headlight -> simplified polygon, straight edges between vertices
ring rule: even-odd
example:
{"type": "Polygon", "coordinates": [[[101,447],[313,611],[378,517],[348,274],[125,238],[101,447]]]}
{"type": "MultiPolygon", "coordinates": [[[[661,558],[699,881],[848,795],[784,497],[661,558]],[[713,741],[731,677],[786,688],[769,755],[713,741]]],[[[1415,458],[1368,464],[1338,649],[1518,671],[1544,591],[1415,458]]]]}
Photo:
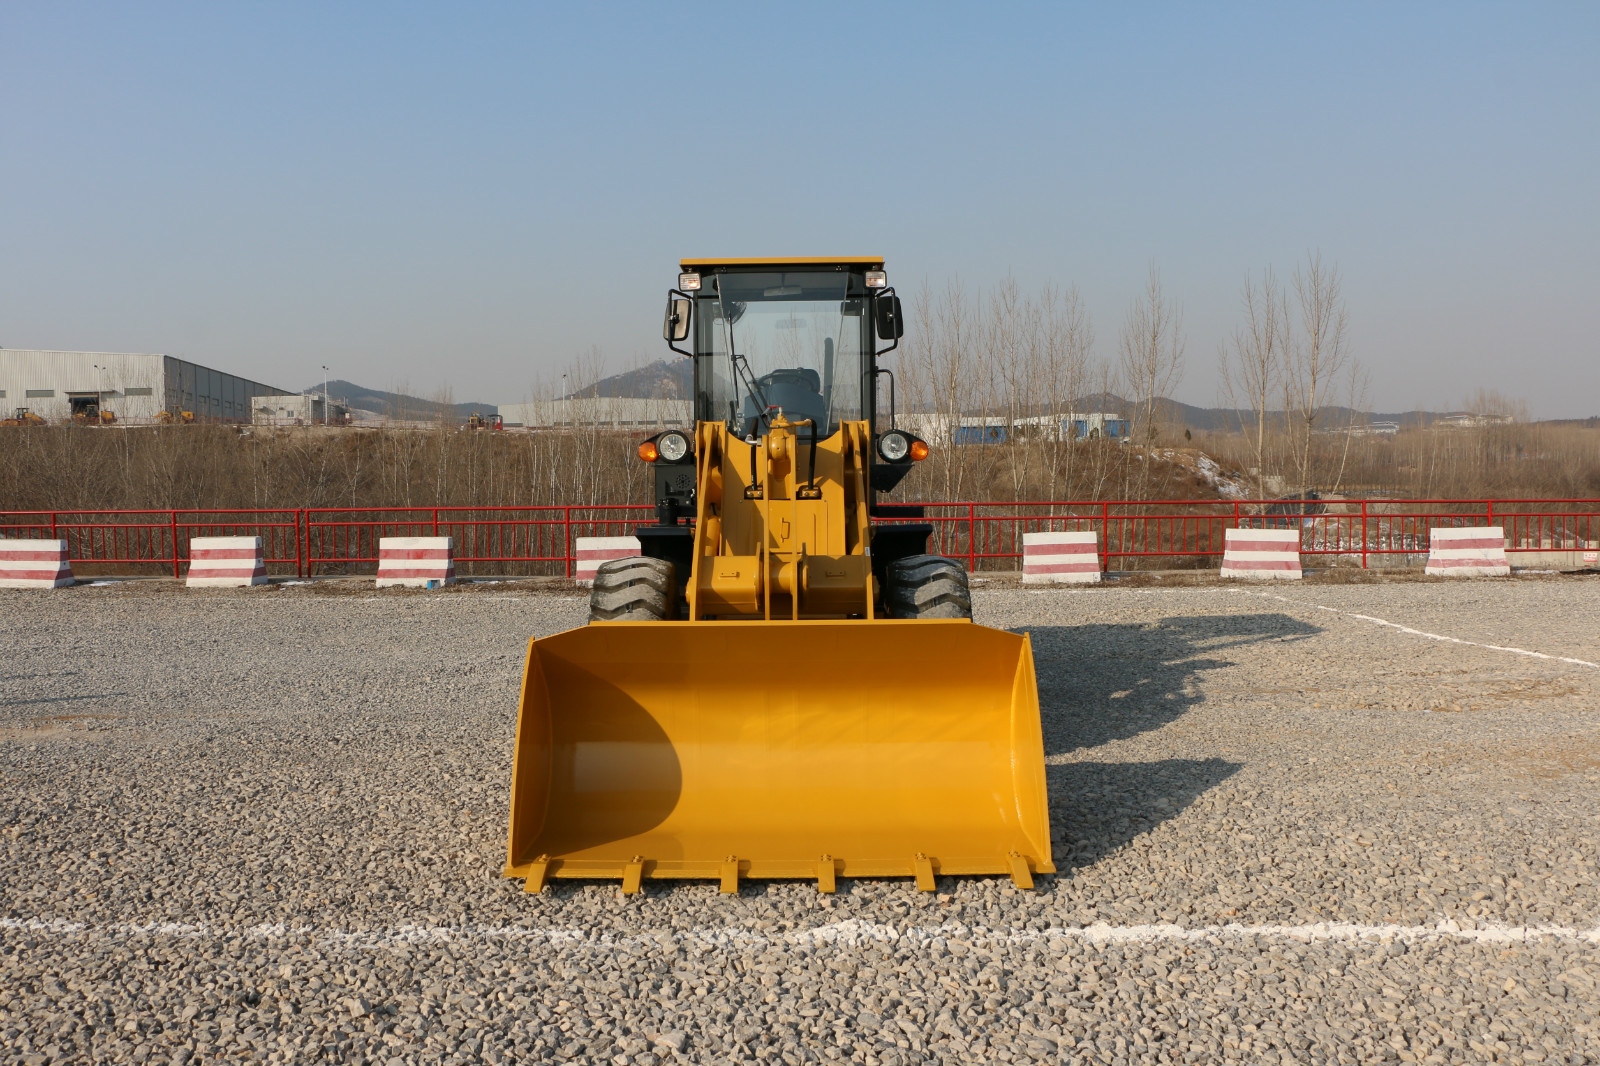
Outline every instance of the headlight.
{"type": "Polygon", "coordinates": [[[865,286],[870,289],[883,288],[887,286],[886,272],[882,271],[867,271],[865,274],[865,286]]]}
{"type": "Polygon", "coordinates": [[[656,442],[661,458],[668,462],[677,462],[683,459],[689,452],[689,442],[683,434],[675,432],[669,432],[658,437],[656,442]]]}
{"type": "Polygon", "coordinates": [[[679,277],[679,290],[686,292],[698,291],[701,287],[701,277],[699,273],[681,273],[679,277]]]}
{"type": "Polygon", "coordinates": [[[910,441],[906,435],[897,431],[890,431],[881,436],[879,442],[879,450],[883,458],[892,462],[898,462],[905,459],[910,449],[910,441]]]}

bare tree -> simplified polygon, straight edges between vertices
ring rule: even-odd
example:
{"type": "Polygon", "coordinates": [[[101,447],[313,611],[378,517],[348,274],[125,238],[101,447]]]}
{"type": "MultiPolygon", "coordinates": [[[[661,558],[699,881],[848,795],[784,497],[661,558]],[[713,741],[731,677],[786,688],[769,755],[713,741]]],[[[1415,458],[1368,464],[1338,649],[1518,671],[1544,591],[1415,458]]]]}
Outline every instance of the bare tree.
{"type": "MultiPolygon", "coordinates": [[[[1090,439],[1078,445],[1087,449],[1087,469],[1088,498],[1095,500],[1104,498],[1106,485],[1116,470],[1119,444],[1103,433],[1092,435],[1090,439]]],[[[1098,407],[1105,412],[1111,405],[1111,398],[1123,388],[1117,369],[1110,361],[1098,361],[1090,370],[1088,380],[1092,383],[1098,407]]],[[[1121,463],[1122,468],[1126,471],[1127,463],[1121,463]]],[[[1139,464],[1147,469],[1149,463],[1139,464]]],[[[1129,494],[1125,491],[1121,494],[1125,497],[1129,494]]]]}
{"type": "Polygon", "coordinates": [[[926,291],[919,295],[916,315],[926,332],[916,348],[920,371],[935,421],[946,435],[942,448],[936,451],[944,484],[944,499],[961,499],[965,469],[965,450],[957,445],[963,418],[973,397],[978,391],[978,383],[972,380],[972,349],[978,340],[976,316],[971,307],[972,299],[956,279],[947,283],[942,299],[933,300],[926,291]]]}
{"type": "Polygon", "coordinates": [[[1049,427],[1047,461],[1048,494],[1052,500],[1066,494],[1061,489],[1071,485],[1075,456],[1073,432],[1064,425],[1073,412],[1073,405],[1085,378],[1087,362],[1094,338],[1092,323],[1076,285],[1063,290],[1047,284],[1041,292],[1038,304],[1038,329],[1035,336],[1041,350],[1039,360],[1045,385],[1043,391],[1049,427]]]}
{"type": "Polygon", "coordinates": [[[1297,267],[1292,282],[1299,319],[1299,334],[1283,352],[1281,382],[1287,415],[1292,421],[1292,458],[1298,481],[1298,491],[1304,493],[1312,487],[1313,461],[1312,441],[1319,416],[1334,383],[1348,367],[1348,313],[1343,300],[1341,275],[1337,267],[1324,262],[1320,252],[1311,252],[1302,266],[1297,267]]]}
{"type": "Polygon", "coordinates": [[[1337,492],[1341,486],[1348,463],[1351,445],[1359,425],[1366,417],[1363,413],[1369,401],[1370,379],[1365,367],[1358,360],[1351,358],[1348,364],[1345,388],[1346,394],[1345,406],[1347,414],[1338,468],[1329,487],[1330,492],[1337,492]]]}
{"type": "Polygon", "coordinates": [[[1268,407],[1277,390],[1277,381],[1283,357],[1291,342],[1287,295],[1268,266],[1259,287],[1247,273],[1241,298],[1244,321],[1219,351],[1219,377],[1225,402],[1234,412],[1242,434],[1247,438],[1253,455],[1257,498],[1265,498],[1266,458],[1270,414],[1268,407]]]}
{"type": "Polygon", "coordinates": [[[1130,399],[1135,407],[1135,426],[1147,444],[1154,444],[1159,434],[1159,415],[1181,377],[1185,343],[1182,333],[1182,313],[1165,296],[1157,267],[1152,262],[1144,292],[1134,301],[1127,314],[1120,339],[1120,369],[1123,383],[1132,393],[1130,399]]]}
{"type": "Polygon", "coordinates": [[[1021,498],[1027,482],[1032,454],[1033,423],[1040,390],[1040,378],[1037,309],[1032,300],[1023,299],[1014,276],[1008,275],[989,296],[988,341],[985,360],[992,398],[985,406],[998,412],[1005,438],[1011,446],[1002,450],[1007,462],[1013,498],[1021,498]]]}

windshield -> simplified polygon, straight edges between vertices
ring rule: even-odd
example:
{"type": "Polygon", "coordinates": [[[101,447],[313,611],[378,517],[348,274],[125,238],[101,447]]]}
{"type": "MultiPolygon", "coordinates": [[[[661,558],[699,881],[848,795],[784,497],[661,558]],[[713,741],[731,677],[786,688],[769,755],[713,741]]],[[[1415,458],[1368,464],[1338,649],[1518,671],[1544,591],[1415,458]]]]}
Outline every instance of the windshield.
{"type": "Polygon", "coordinates": [[[836,432],[840,421],[863,419],[861,396],[867,301],[861,276],[839,271],[717,274],[713,279],[714,291],[700,298],[700,389],[714,419],[731,421],[740,437],[760,436],[780,409],[789,421],[812,419],[821,437],[836,432]]]}

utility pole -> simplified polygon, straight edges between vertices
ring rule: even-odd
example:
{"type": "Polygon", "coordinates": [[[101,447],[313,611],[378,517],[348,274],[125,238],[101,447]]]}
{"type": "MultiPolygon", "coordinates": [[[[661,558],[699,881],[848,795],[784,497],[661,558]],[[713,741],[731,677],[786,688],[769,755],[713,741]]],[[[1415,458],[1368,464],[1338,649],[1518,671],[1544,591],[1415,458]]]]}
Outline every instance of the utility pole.
{"type": "Polygon", "coordinates": [[[324,372],[324,426],[329,425],[329,369],[328,365],[321,365],[324,372]]]}

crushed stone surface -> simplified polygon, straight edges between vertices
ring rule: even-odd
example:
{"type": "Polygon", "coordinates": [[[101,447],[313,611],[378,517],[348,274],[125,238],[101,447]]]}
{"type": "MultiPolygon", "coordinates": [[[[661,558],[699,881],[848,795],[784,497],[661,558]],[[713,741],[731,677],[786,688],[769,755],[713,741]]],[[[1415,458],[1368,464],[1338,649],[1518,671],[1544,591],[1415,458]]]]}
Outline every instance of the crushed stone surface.
{"type": "Polygon", "coordinates": [[[1041,589],[979,585],[979,623],[1030,633],[1038,667],[1057,874],[1022,892],[1003,879],[940,877],[937,893],[916,893],[909,880],[843,881],[832,897],[803,882],[748,882],[731,898],[709,882],[648,882],[642,895],[621,897],[616,883],[557,881],[536,897],[501,876],[518,686],[527,639],[583,623],[582,593],[509,584],[430,593],[288,587],[197,591],[153,581],[0,596],[0,1061],[10,1062],[675,1063],[1580,1063],[1600,1061],[1600,670],[1560,659],[1600,661],[1600,578],[1315,586],[1041,589]],[[1462,641],[1431,640],[1356,615],[1462,641]]]}

